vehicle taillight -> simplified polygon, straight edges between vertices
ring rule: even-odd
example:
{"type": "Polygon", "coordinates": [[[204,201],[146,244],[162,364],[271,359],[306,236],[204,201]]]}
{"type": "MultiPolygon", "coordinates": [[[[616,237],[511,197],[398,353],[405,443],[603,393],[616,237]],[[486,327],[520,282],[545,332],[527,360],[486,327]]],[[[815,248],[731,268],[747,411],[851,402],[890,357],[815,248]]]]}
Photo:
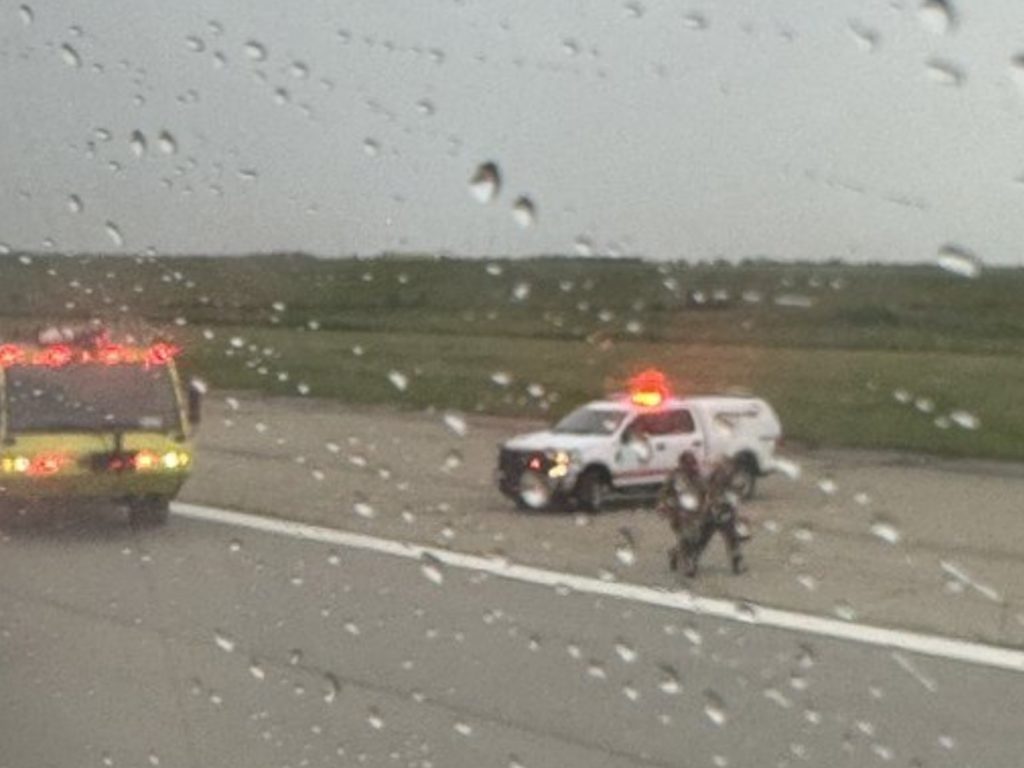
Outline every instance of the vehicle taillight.
{"type": "Polygon", "coordinates": [[[147,450],[140,450],[133,456],[132,464],[137,471],[146,471],[156,469],[160,462],[160,456],[153,451],[147,450]]]}
{"type": "Polygon", "coordinates": [[[116,365],[125,361],[125,354],[124,350],[121,346],[113,344],[109,344],[100,348],[97,352],[97,357],[100,362],[107,365],[116,365]]]}
{"type": "Polygon", "coordinates": [[[24,362],[25,358],[25,352],[21,347],[11,344],[0,345],[0,367],[9,367],[24,362]]]}
{"type": "Polygon", "coordinates": [[[164,342],[158,342],[149,347],[146,354],[146,362],[153,365],[163,365],[172,361],[181,351],[178,346],[164,342]]]}
{"type": "Polygon", "coordinates": [[[61,367],[70,363],[73,358],[73,353],[70,347],[66,345],[53,345],[37,353],[34,359],[34,363],[50,367],[61,367]]]}
{"type": "Polygon", "coordinates": [[[35,455],[27,468],[27,474],[31,476],[46,476],[56,474],[67,462],[67,457],[61,454],[52,453],[35,455]]]}

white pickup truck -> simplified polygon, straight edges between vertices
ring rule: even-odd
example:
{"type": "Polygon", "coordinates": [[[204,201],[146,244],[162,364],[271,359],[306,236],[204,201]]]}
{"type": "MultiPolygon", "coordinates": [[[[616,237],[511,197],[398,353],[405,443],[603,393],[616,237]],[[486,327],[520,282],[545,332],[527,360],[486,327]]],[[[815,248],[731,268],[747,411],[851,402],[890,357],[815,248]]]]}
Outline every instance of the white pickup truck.
{"type": "Polygon", "coordinates": [[[496,478],[500,491],[522,507],[541,508],[562,502],[573,503],[596,512],[611,496],[648,496],[657,491],[684,452],[692,451],[704,467],[726,456],[735,459],[738,469],[733,490],[742,498],[752,497],[757,479],[775,469],[775,451],[783,432],[774,410],[762,399],[741,396],[639,397],[634,393],[589,403],[571,412],[551,429],[515,436],[500,447],[496,478]]]}

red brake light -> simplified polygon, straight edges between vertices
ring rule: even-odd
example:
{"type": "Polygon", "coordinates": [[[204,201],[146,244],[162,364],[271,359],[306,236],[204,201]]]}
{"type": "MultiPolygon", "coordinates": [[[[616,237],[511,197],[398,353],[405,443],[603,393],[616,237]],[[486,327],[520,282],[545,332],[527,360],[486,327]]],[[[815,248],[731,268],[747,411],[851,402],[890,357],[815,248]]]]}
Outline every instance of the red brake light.
{"type": "Polygon", "coordinates": [[[9,367],[16,364],[23,363],[25,359],[25,351],[19,346],[11,344],[0,345],[0,367],[9,367]]]}
{"type": "Polygon", "coordinates": [[[633,403],[642,407],[656,407],[669,397],[670,391],[667,379],[664,373],[654,368],[649,368],[632,377],[629,382],[630,398],[633,403]]]}
{"type": "Polygon", "coordinates": [[[30,476],[43,476],[52,475],[58,472],[67,461],[67,457],[60,454],[39,454],[32,459],[27,472],[30,476]]]}
{"type": "Polygon", "coordinates": [[[70,363],[73,358],[73,353],[70,347],[66,345],[53,345],[39,352],[35,357],[34,363],[50,367],[61,367],[70,363]]]}
{"type": "Polygon", "coordinates": [[[540,470],[542,463],[542,459],[538,456],[534,456],[528,461],[528,465],[529,469],[534,470],[540,470]]]}
{"type": "Polygon", "coordinates": [[[125,352],[121,346],[113,344],[109,344],[100,348],[97,353],[97,357],[102,364],[111,365],[116,365],[125,361],[125,352]]]}
{"type": "Polygon", "coordinates": [[[181,351],[178,346],[164,342],[158,342],[149,347],[146,354],[146,360],[149,364],[158,365],[167,364],[177,356],[181,351]]]}

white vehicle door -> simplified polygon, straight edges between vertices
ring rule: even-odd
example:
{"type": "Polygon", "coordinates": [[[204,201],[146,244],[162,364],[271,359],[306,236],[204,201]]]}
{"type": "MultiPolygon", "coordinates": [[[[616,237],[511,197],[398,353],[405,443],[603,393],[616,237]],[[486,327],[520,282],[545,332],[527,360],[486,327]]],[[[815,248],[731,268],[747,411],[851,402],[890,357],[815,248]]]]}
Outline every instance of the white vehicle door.
{"type": "Polygon", "coordinates": [[[693,413],[689,408],[675,407],[662,412],[664,427],[663,433],[655,438],[655,449],[658,454],[664,456],[670,470],[677,464],[680,456],[687,451],[693,452],[698,459],[703,461],[707,447],[704,440],[703,432],[697,427],[693,413]]]}
{"type": "Polygon", "coordinates": [[[653,413],[639,414],[624,430],[616,453],[613,474],[616,485],[625,486],[661,483],[677,463],[680,455],[686,450],[694,450],[700,458],[702,454],[702,441],[694,423],[692,415],[687,409],[673,408],[653,413]]]}

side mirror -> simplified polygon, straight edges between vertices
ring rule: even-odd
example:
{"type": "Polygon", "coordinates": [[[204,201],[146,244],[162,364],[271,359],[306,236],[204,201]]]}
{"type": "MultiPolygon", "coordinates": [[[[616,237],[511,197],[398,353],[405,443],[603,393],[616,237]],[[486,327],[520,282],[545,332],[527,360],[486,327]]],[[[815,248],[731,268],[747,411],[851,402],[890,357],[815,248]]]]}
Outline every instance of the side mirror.
{"type": "Polygon", "coordinates": [[[190,381],[188,388],[187,411],[187,418],[189,423],[192,427],[196,427],[201,423],[202,405],[203,397],[207,389],[205,383],[198,379],[194,379],[190,381]]]}

